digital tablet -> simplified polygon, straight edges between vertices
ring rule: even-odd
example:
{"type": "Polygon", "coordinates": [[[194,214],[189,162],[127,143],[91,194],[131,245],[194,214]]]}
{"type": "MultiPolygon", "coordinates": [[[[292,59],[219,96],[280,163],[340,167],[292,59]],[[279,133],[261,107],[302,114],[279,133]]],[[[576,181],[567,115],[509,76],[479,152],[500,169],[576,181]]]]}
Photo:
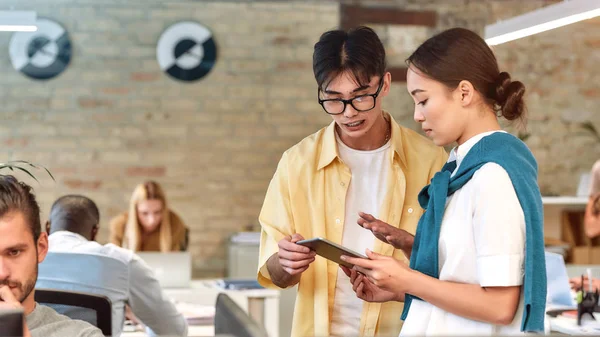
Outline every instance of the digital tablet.
{"type": "Polygon", "coordinates": [[[305,246],[316,252],[316,254],[336,263],[345,266],[349,268],[353,268],[353,265],[340,259],[340,256],[344,255],[354,257],[367,259],[367,257],[330,241],[320,237],[304,240],[296,242],[296,244],[305,246]]]}

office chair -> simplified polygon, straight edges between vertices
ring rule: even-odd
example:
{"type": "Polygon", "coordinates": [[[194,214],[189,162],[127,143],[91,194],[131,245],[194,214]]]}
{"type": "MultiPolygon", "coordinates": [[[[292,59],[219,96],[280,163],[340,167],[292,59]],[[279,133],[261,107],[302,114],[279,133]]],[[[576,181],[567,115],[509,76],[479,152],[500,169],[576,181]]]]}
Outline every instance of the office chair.
{"type": "Polygon", "coordinates": [[[190,229],[186,227],[185,232],[184,240],[183,242],[180,250],[183,251],[187,251],[189,245],[190,229]]]}
{"type": "Polygon", "coordinates": [[[0,337],[23,337],[23,326],[24,314],[22,309],[2,309],[0,312],[0,337]]]}
{"type": "MultiPolygon", "coordinates": [[[[73,307],[78,309],[71,312],[76,312],[84,308],[95,311],[96,321],[88,322],[99,328],[105,336],[112,336],[112,308],[110,299],[104,296],[78,292],[61,290],[47,289],[35,289],[35,301],[45,305],[50,304],[50,308],[54,305],[73,307]]],[[[77,315],[70,315],[69,312],[65,312],[66,315],[74,319],[82,319],[77,315]]]]}
{"type": "Polygon", "coordinates": [[[227,295],[224,293],[220,293],[217,298],[215,312],[215,318],[214,323],[216,335],[225,335],[237,337],[268,337],[268,335],[264,328],[255,321],[227,295]]]}
{"type": "MultiPolygon", "coordinates": [[[[128,267],[123,261],[107,256],[92,254],[57,252],[49,252],[43,262],[38,265],[39,269],[36,289],[48,289],[70,291],[109,297],[112,307],[112,336],[120,336],[123,328],[125,313],[125,304],[129,298],[129,272],[128,267]]],[[[84,320],[96,326],[96,311],[88,309],[72,307],[61,305],[51,305],[57,312],[72,318],[84,320]]]]}

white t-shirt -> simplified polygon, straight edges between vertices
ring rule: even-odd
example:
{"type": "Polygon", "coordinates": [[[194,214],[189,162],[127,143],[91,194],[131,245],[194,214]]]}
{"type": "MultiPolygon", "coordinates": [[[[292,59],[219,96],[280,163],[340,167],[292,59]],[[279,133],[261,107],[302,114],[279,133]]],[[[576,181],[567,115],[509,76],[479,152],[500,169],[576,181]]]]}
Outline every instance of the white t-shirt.
{"type": "MultiPolygon", "coordinates": [[[[506,171],[496,163],[487,163],[477,170],[470,181],[448,198],[442,222],[439,241],[439,280],[480,285],[484,287],[523,285],[525,246],[525,218],[512,183],[506,171]]],[[[407,317],[400,334],[401,336],[458,335],[506,335],[523,334],[520,330],[523,312],[523,293],[522,291],[519,306],[511,325],[501,326],[472,320],[450,313],[421,300],[413,300],[407,317]]],[[[457,160],[457,167],[454,174],[469,151],[480,139],[494,132],[486,132],[473,137],[462,145],[452,151],[448,161],[457,160]]]]}
{"type": "MultiPolygon", "coordinates": [[[[388,141],[385,145],[378,149],[370,151],[361,151],[350,148],[343,143],[336,134],[339,153],[342,160],[349,168],[352,174],[346,198],[344,227],[342,239],[342,245],[364,255],[367,248],[372,250],[376,239],[372,233],[357,224],[358,212],[365,212],[377,217],[387,189],[386,181],[391,159],[390,154],[391,143],[388,141]]],[[[358,336],[362,311],[364,302],[355,295],[349,279],[340,268],[337,277],[333,311],[331,320],[330,337],[341,336],[347,337],[358,336]]]]}

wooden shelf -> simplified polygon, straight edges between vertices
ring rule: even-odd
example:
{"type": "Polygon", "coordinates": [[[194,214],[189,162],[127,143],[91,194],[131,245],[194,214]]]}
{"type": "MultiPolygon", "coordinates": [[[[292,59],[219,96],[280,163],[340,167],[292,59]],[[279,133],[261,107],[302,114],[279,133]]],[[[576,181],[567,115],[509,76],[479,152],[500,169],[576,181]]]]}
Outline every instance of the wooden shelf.
{"type": "Polygon", "coordinates": [[[542,197],[543,206],[544,205],[563,205],[567,206],[572,205],[577,205],[584,206],[588,203],[588,198],[586,197],[570,196],[558,196],[556,197],[542,197]]]}

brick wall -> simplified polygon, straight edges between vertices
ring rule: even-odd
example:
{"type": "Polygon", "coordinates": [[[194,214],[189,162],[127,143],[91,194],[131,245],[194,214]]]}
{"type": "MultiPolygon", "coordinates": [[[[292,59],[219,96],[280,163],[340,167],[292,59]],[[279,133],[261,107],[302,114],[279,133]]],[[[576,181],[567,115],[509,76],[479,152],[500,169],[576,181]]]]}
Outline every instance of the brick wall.
{"type": "MultiPolygon", "coordinates": [[[[57,78],[46,82],[33,82],[12,69],[7,50],[11,33],[0,33],[0,65],[1,77],[0,132],[0,158],[29,160],[47,166],[56,177],[56,184],[40,173],[40,184],[33,182],[42,205],[44,219],[53,200],[66,193],[81,193],[93,198],[101,208],[102,224],[99,240],[106,241],[108,219],[126,209],[133,186],[145,179],[154,178],[164,186],[172,208],[179,213],[191,228],[191,251],[194,255],[194,277],[223,275],[226,264],[225,242],[230,234],[257,223],[257,217],[269,180],[283,151],[330,121],[315,101],[315,87],[311,66],[313,45],[323,31],[337,27],[339,20],[339,7],[337,1],[209,2],[178,0],[165,1],[69,0],[2,0],[3,7],[13,6],[17,9],[32,9],[63,24],[71,35],[74,54],[69,68],[57,78]],[[175,22],[192,19],[211,28],[219,49],[217,65],[208,76],[195,83],[176,82],[161,72],[155,59],[156,43],[162,31],[175,22]]],[[[540,85],[540,89],[531,89],[531,113],[537,119],[529,124],[532,135],[528,140],[542,165],[540,182],[547,192],[574,194],[579,172],[587,169],[598,155],[598,146],[570,120],[584,109],[593,117],[592,106],[598,99],[598,75],[590,72],[598,60],[588,56],[598,44],[598,34],[589,28],[579,44],[568,32],[560,35],[578,53],[572,53],[552,38],[535,38],[547,52],[537,66],[539,50],[526,40],[498,48],[499,59],[518,77],[540,85]],[[552,167],[549,158],[561,158],[567,147],[580,149],[552,167]],[[538,69],[544,72],[535,77],[531,72],[538,69]],[[576,69],[589,75],[572,74],[576,69]],[[560,63],[552,57],[562,54],[560,63]],[[580,91],[580,83],[590,84],[580,91]],[[563,92],[560,100],[555,93],[563,92]]],[[[401,64],[410,51],[434,32],[457,25],[481,30],[486,23],[543,5],[548,1],[529,1],[525,7],[522,1],[362,1],[369,6],[395,6],[416,10],[437,10],[439,23],[435,28],[412,26],[374,26],[385,41],[392,65],[401,64]]],[[[384,105],[403,125],[418,128],[412,120],[412,103],[402,83],[395,83],[384,105]]],[[[573,26],[573,32],[583,30],[594,21],[573,26]]]]}

